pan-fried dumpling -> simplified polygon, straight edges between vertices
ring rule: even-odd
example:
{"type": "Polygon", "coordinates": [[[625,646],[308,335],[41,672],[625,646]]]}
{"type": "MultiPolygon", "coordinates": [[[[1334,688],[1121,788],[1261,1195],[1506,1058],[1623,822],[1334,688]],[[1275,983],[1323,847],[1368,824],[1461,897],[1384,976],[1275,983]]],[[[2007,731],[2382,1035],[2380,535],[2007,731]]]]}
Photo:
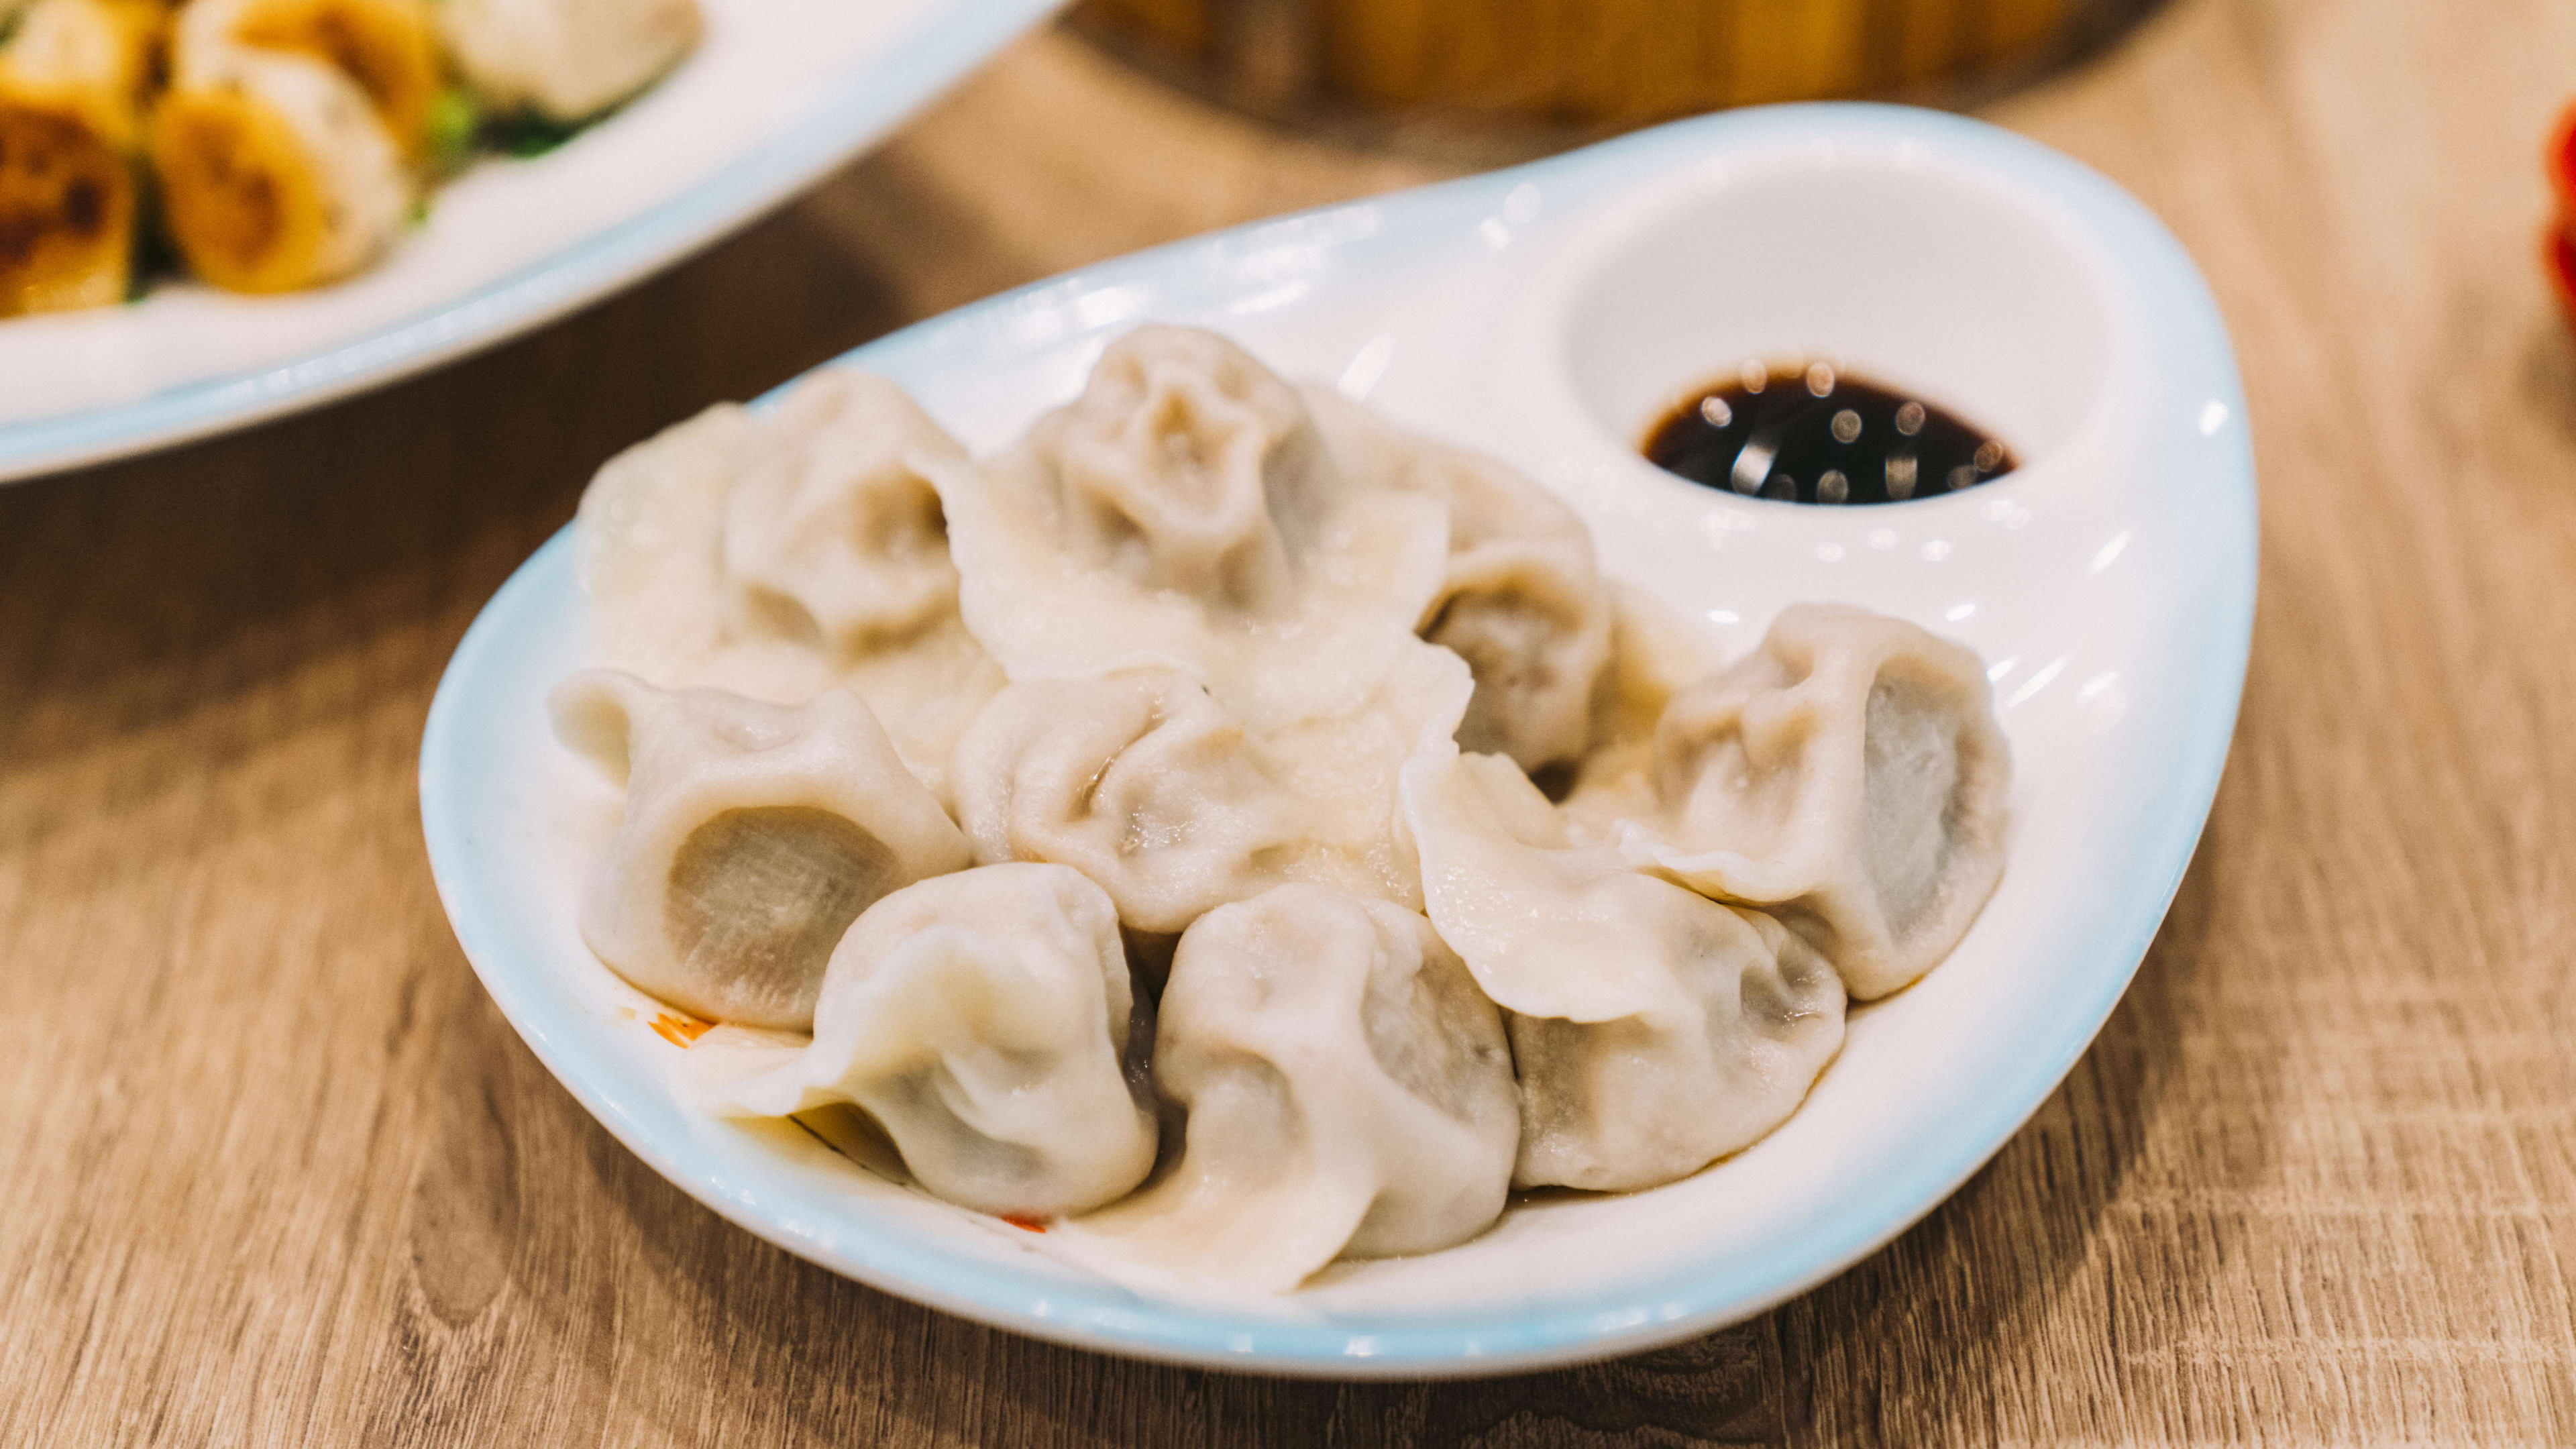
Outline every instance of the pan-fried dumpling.
{"type": "Polygon", "coordinates": [[[581,903],[581,934],[605,962],[644,991],[712,1019],[759,1027],[806,1028],[833,948],[860,911],[911,881],[964,868],[971,857],[965,840],[926,789],[904,769],[881,728],[855,696],[833,691],[800,706],[778,706],[708,690],[665,692],[618,671],[589,669],[558,685],[549,700],[557,734],[568,746],[602,766],[626,791],[622,824],[581,903]]]}
{"type": "Polygon", "coordinates": [[[418,180],[370,96],[343,70],[305,53],[221,45],[186,62],[155,109],[150,154],[167,230],[193,273],[228,290],[270,294],[316,286],[360,270],[393,244],[410,217],[418,180]]]}
{"type": "Polygon", "coordinates": [[[225,54],[246,49],[305,55],[342,73],[369,99],[385,129],[406,156],[421,155],[428,121],[444,78],[429,0],[187,0],[177,13],[170,41],[170,62],[175,84],[187,86],[220,67],[225,54]]]}
{"type": "Polygon", "coordinates": [[[1072,868],[1006,863],[923,880],[887,895],[859,916],[833,950],[814,1012],[813,1042],[766,1070],[698,1092],[699,1105],[725,1116],[783,1116],[838,1102],[852,1103],[884,1127],[914,1179],[940,1198],[985,1212],[1041,1219],[1093,1209],[1129,1193],[1154,1165],[1156,1116],[1122,1071],[1133,991],[1114,910],[1104,894],[1072,868]]]}
{"type": "Polygon", "coordinates": [[[1122,666],[1160,665],[1190,672],[1233,716],[1258,729],[1358,709],[1397,655],[1440,582],[1446,547],[1444,510],[1430,497],[1358,486],[1335,465],[1297,393],[1231,342],[1206,331],[1151,325],[1111,343],[1079,399],[1039,419],[1016,446],[975,475],[943,474],[942,491],[964,580],[962,607],[969,624],[1014,680],[1095,673],[1122,666]]]}
{"type": "Polygon", "coordinates": [[[136,162],[164,14],[152,0],[0,0],[0,317],[112,305],[128,294],[138,209],[136,162]]]}
{"type": "Polygon", "coordinates": [[[1447,510],[1449,552],[1444,580],[1419,622],[1422,637],[1458,652],[1473,668],[1477,688],[1458,732],[1459,745],[1471,751],[1508,754],[1530,772],[1577,759],[1589,744],[1591,700],[1610,657],[1613,601],[1598,572],[1588,528],[1554,495],[1491,458],[1402,432],[1367,409],[1325,389],[1311,388],[1305,395],[1338,461],[1362,483],[1437,497],[1447,510]]]}
{"type": "Polygon", "coordinates": [[[1419,907],[1418,873],[1394,798],[1394,781],[1404,759],[1447,740],[1472,685],[1455,657],[1416,643],[1367,709],[1340,719],[1309,721],[1265,733],[1248,729],[1187,675],[1164,667],[1124,670],[1093,678],[1028,680],[1011,685],[993,700],[958,744],[953,771],[959,814],[980,861],[1045,860],[1076,867],[1107,889],[1128,926],[1149,936],[1176,933],[1209,910],[1292,880],[1328,886],[1419,907]]]}
{"type": "Polygon", "coordinates": [[[1182,937],[1161,1006],[1154,1067],[1159,1088],[1188,1113],[1181,1154],[1168,1174],[1131,1199],[1068,1225],[1057,1237],[1068,1254],[1139,1285],[1219,1283],[1258,1292],[1286,1293],[1333,1259],[1433,1252],[1476,1236],[1502,1212],[1518,1130],[1510,1061],[1498,1013],[1421,916],[1383,902],[1292,884],[1207,914],[1182,937]]]}
{"type": "Polygon", "coordinates": [[[1509,760],[1489,754],[1415,760],[1403,774],[1404,803],[1421,853],[1430,918],[1506,1016],[1521,1086],[1522,1129],[1515,1183],[1607,1190],[1641,1189],[1677,1179],[1760,1138],[1791,1114],[1843,1038],[1844,990],[1828,962],[1772,919],[1725,906],[1623,863],[1611,848],[1573,845],[1562,817],[1509,760]]]}
{"type": "Polygon", "coordinates": [[[1912,982],[1957,944],[2002,874],[2010,760],[1977,656],[1907,623],[1845,606],[1799,605],[1782,611],[1755,653],[1673,697],[1656,728],[1647,787],[1655,806],[1645,818],[1617,818],[1643,791],[1613,790],[1610,805],[1576,796],[1569,808],[1597,824],[1607,816],[1628,860],[1665,872],[1709,896],[1754,905],[1779,917],[1831,959],[1854,998],[1875,1000],[1912,982]]]}
{"type": "Polygon", "coordinates": [[[581,573],[606,659],[664,687],[711,686],[775,703],[794,703],[836,686],[850,688],[869,704],[909,768],[944,799],[947,759],[959,733],[1003,682],[1000,670],[963,627],[934,473],[971,468],[963,451],[890,382],[849,369],[827,367],[797,384],[766,411],[721,404],[610,460],[585,493],[580,514],[581,573]]]}

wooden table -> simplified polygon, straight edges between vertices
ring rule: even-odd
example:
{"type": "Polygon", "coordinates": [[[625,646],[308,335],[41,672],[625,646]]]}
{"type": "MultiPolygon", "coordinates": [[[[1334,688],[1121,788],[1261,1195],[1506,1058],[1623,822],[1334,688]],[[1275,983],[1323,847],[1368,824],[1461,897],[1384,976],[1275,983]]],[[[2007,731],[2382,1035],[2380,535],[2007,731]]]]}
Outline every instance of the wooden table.
{"type": "Polygon", "coordinates": [[[676,272],[536,336],[425,379],[251,434],[0,493],[0,963],[9,994],[0,1083],[0,1444],[1052,1444],[1057,1445],[2576,1442],[2576,425],[2576,355],[2534,269],[2539,137],[2576,80],[2576,8],[2545,0],[2177,0],[2099,60],[1993,112],[2117,176],[2169,220],[2206,268],[2242,352],[2264,478],[2262,604],[2237,749],[2194,868],[2129,997],[2065,1085],[1984,1173],[1887,1251],[1777,1312],[1687,1346],[1567,1373],[1427,1387],[1283,1383],[1145,1366],[1022,1341],[861,1289],[730,1228],[631,1158],[545,1074],[478,988],[432,897],[414,807],[414,750],[436,675],[481,601],[561,521],[598,460],[712,399],[748,395],[854,343],[1010,283],[1225,222],[1422,179],[1423,166],[1264,131],[1151,86],[1061,34],[1039,36],[793,208],[676,272]]]}

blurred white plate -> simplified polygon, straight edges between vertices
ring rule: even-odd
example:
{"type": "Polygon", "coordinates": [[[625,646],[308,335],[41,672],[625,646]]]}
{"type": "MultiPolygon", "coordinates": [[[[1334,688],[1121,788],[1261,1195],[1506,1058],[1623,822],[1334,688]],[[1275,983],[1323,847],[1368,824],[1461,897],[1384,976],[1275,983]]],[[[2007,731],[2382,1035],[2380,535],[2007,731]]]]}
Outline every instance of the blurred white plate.
{"type": "Polygon", "coordinates": [[[1282,1373],[1405,1376],[1499,1372],[1645,1348],[1747,1316],[1835,1273],[1923,1215],[1996,1151],[2050,1092],[2105,1020],[2143,955],[2192,854],[2227,753],[2250,639],[2256,538],[2254,477],[2233,353],[2190,260],[2145,210],[2102,178],[2035,144],[1955,116],[1836,105],[1744,112],[1683,123],[1517,170],[1251,227],[1127,258],[964,309],[863,348],[850,360],[894,378],[979,452],[1074,392],[1106,338],[1147,317],[1219,327],[1289,374],[1331,380],[1403,422],[1489,450],[1538,476],[1587,516],[1607,569],[1698,615],[1739,651],[1791,600],[1844,599],[1914,620],[1982,651],[2016,762],[2010,866],[1960,948],[1917,986],[1853,1014],[1848,1042],[1798,1113],[1755,1147],[1675,1185],[1623,1197],[1560,1196],[1515,1208],[1493,1232],[1447,1253],[1336,1267],[1286,1301],[1177,1304],[1144,1299],[1049,1256],[1046,1239],[875,1179],[794,1128],[756,1129],[683,1111],[671,1090],[683,1053],[651,1029],[659,1008],[592,958],[573,927],[576,883],[617,816],[615,796],[548,736],[544,691],[591,656],[567,531],[500,591],[460,646],[432,708],[422,750],[422,810],[432,866],[459,939],[501,1009],[571,1092],[656,1170],[725,1216],[789,1250],[891,1292],[1025,1333],[1135,1355],[1282,1373]],[[1943,402],[2012,443],[2025,466],[1982,488],[1900,504],[1837,509],[1735,498],[1660,473],[1634,447],[1661,402],[1748,357],[1820,356],[1943,402]]]}
{"type": "Polygon", "coordinates": [[[75,467],[248,425],[393,380],[516,335],[670,264],[763,213],[891,130],[912,111],[1059,5],[1062,0],[704,0],[706,40],[676,71],[611,117],[541,157],[486,160],[435,193],[427,220],[372,270],[336,285],[281,297],[240,297],[188,282],[165,282],[133,305],[0,321],[0,482],[75,467]]]}

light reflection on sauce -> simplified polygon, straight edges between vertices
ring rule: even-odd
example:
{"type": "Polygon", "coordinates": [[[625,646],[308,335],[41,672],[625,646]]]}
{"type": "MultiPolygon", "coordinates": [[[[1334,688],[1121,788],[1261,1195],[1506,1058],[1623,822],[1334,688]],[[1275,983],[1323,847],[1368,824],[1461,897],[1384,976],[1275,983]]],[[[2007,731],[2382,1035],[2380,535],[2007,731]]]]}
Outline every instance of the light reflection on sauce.
{"type": "Polygon", "coordinates": [[[1833,506],[1884,504],[1960,491],[2011,472],[2018,463],[2007,446],[1937,406],[1852,376],[1822,362],[1779,367],[1748,361],[1737,375],[1693,392],[1652,429],[1642,449],[1648,460],[1679,476],[1712,488],[1761,498],[1833,506]]]}

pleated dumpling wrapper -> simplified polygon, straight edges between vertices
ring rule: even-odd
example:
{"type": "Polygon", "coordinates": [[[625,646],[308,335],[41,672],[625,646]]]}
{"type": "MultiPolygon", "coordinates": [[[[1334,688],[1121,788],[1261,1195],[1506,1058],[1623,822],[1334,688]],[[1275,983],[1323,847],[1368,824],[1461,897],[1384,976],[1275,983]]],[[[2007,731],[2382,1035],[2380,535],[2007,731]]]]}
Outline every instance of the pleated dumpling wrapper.
{"type": "Polygon", "coordinates": [[[137,221],[136,154],[142,142],[142,110],[164,17],[156,0],[37,0],[11,19],[0,4],[0,27],[9,37],[0,47],[0,317],[110,305],[122,301],[129,290],[137,221]]]}
{"type": "Polygon", "coordinates": [[[677,64],[699,43],[704,27],[697,0],[437,0],[438,23],[458,70],[487,106],[503,111],[528,110],[560,124],[584,120],[633,95],[677,64]]]}
{"type": "Polygon", "coordinates": [[[1843,1038],[1845,994],[1824,958],[1767,916],[1732,909],[1623,863],[1613,849],[1572,843],[1564,820],[1510,760],[1473,754],[1418,760],[1404,771],[1404,802],[1421,854],[1429,916],[1490,998],[1504,1007],[1520,1083],[1522,1123],[1515,1183],[1612,1191],[1644,1189],[1677,1179],[1760,1139],[1794,1111],[1843,1038]]]}
{"type": "Polygon", "coordinates": [[[1123,1070],[1134,1002],[1114,910],[1099,889],[1069,867],[1005,863],[927,879],[885,896],[856,919],[833,952],[815,1011],[813,1041],[749,1076],[700,1086],[692,1093],[701,1108],[727,1116],[784,1116],[840,1102],[854,1104],[886,1131],[912,1177],[932,1194],[970,1209],[1029,1220],[1094,1209],[1129,1193],[1154,1164],[1158,1128],[1142,1082],[1123,1070]]]}
{"type": "Polygon", "coordinates": [[[587,670],[557,685],[549,701],[558,738],[605,770],[626,791],[622,822],[585,893],[579,913],[582,935],[603,960],[637,987],[706,1018],[755,1027],[807,1029],[832,951],[852,921],[881,897],[914,881],[966,867],[968,844],[930,793],[904,769],[881,728],[856,696],[832,691],[798,707],[772,705],[711,690],[663,691],[616,670],[587,670]]]}
{"type": "Polygon", "coordinates": [[[1722,669],[1727,661],[1699,626],[1632,585],[1614,582],[1610,587],[1612,623],[1610,657],[1594,689],[1587,750],[1572,773],[1569,793],[1601,807],[1603,823],[1623,812],[1641,814],[1651,811],[1650,766],[1655,729],[1672,698],[1690,685],[1722,669]]]}
{"type": "Polygon", "coordinates": [[[1014,680],[1083,675],[1131,665],[1177,667],[1200,681],[1232,717],[1257,730],[1360,709],[1404,648],[1442,580],[1447,550],[1445,508],[1430,496],[1359,485],[1335,464],[1297,391],[1227,339],[1196,329],[1148,325],[1111,342],[1078,399],[1040,418],[1014,447],[973,474],[949,474],[941,487],[961,572],[964,617],[1014,680]]]}
{"type": "Polygon", "coordinates": [[[1611,660],[1613,594],[1599,573],[1589,530],[1567,504],[1497,460],[1404,432],[1364,407],[1323,388],[1306,388],[1303,394],[1342,469],[1367,486],[1417,493],[1441,500],[1447,513],[1449,553],[1443,580],[1419,622],[1421,637],[1457,652],[1472,667],[1476,689],[1457,734],[1463,749],[1509,755],[1531,773],[1578,759],[1590,745],[1595,690],[1611,660]]]}
{"type": "Polygon", "coordinates": [[[1075,865],[1108,890],[1126,924],[1140,933],[1169,936],[1210,910],[1291,881],[1334,887],[1420,908],[1419,871],[1395,801],[1394,783],[1403,762],[1428,749],[1445,748],[1473,686],[1462,663],[1445,651],[1416,643],[1386,678],[1370,706],[1341,717],[1258,731],[1247,728],[1190,677],[1168,667],[1127,670],[1092,678],[1032,680],[1011,685],[986,708],[959,744],[952,766],[960,817],[981,861],[1032,859],[1075,865]]]}
{"type": "Polygon", "coordinates": [[[957,608],[958,577],[932,475],[971,467],[963,450],[891,382],[853,369],[825,367],[760,411],[723,403],[619,455],[602,468],[581,500],[578,533],[579,567],[597,637],[607,661],[665,687],[704,686],[789,704],[838,686],[865,699],[911,770],[946,800],[949,756],[960,733],[1004,682],[1000,670],[966,631],[957,608]]]}
{"type": "Polygon", "coordinates": [[[409,219],[418,180],[368,94],[343,71],[306,53],[225,45],[212,48],[185,67],[154,112],[150,150],[169,234],[194,274],[215,286],[254,294],[310,288],[354,273],[389,248],[409,219]]]}
{"type": "Polygon", "coordinates": [[[430,0],[189,0],[179,9],[170,45],[173,83],[183,88],[220,77],[228,54],[242,50],[302,55],[339,71],[365,95],[383,127],[405,157],[420,159],[429,120],[443,80],[430,0]]]}
{"type": "Polygon", "coordinates": [[[1906,622],[1847,606],[1802,604],[1783,610],[1753,654],[1672,696],[1657,725],[1645,774],[1578,788],[1567,808],[1590,832],[1616,841],[1629,862],[1664,872],[1711,897],[1752,905],[1777,916],[1827,956],[1857,1000],[1881,998],[1918,978],[1956,945],[1997,885],[2005,862],[2010,760],[1979,658],[1906,622]]]}
{"type": "Polygon", "coordinates": [[[1284,1295],[1333,1260],[1431,1252],[1468,1240],[1496,1221],[1505,1203],[1518,1129],[1508,1050],[1497,1011],[1423,917],[1384,902],[1291,884],[1208,913],[1182,936],[1160,1007],[1153,1068],[1160,1090],[1187,1113],[1181,1152],[1165,1174],[1131,1199],[1065,1225],[1049,1242],[1058,1251],[1138,1288],[1190,1296],[1229,1291],[1284,1295]]]}

